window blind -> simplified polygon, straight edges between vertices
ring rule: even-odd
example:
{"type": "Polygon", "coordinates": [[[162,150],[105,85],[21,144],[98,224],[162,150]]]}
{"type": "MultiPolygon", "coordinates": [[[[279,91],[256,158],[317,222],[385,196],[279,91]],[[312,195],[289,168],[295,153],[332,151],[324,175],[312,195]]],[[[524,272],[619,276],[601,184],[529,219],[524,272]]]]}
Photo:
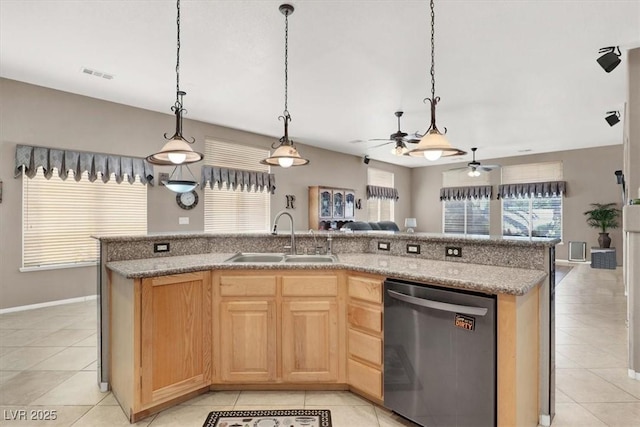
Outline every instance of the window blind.
{"type": "Polygon", "coordinates": [[[490,219],[490,200],[485,197],[480,199],[452,200],[443,202],[443,233],[478,235],[489,235],[490,219]]]}
{"type": "Polygon", "coordinates": [[[68,172],[72,179],[62,180],[56,176],[46,179],[40,166],[32,179],[23,174],[23,268],[61,265],[94,262],[98,261],[98,242],[90,235],[104,235],[145,234],[147,230],[147,187],[137,180],[132,184],[125,182],[118,184],[114,178],[104,184],[101,178],[94,182],[89,181],[87,171],[83,172],[81,179],[77,182],[73,171],[68,172]]]}
{"type": "MultiPolygon", "coordinates": [[[[223,186],[220,188],[205,186],[204,191],[205,232],[263,232],[269,230],[270,216],[270,191],[243,191],[223,186]]],[[[205,140],[205,164],[212,166],[269,173],[269,166],[260,164],[259,161],[269,156],[269,150],[216,140],[205,140]]]]}
{"type": "Polygon", "coordinates": [[[562,238],[562,219],[563,205],[562,196],[566,194],[566,184],[563,180],[563,163],[559,161],[508,166],[502,167],[502,183],[499,187],[498,193],[502,201],[502,234],[510,236],[562,238]]]}
{"type": "Polygon", "coordinates": [[[549,162],[525,164],[507,166],[503,166],[501,170],[502,175],[501,180],[503,184],[537,183],[542,182],[559,181],[563,180],[563,163],[559,161],[557,162],[549,162]]]}
{"type": "MultiPolygon", "coordinates": [[[[367,221],[375,222],[380,221],[394,221],[394,204],[395,200],[383,199],[375,199],[371,198],[367,200],[367,221]]],[[[368,168],[367,173],[367,185],[381,187],[385,187],[394,188],[394,173],[374,168],[368,168]]]]}

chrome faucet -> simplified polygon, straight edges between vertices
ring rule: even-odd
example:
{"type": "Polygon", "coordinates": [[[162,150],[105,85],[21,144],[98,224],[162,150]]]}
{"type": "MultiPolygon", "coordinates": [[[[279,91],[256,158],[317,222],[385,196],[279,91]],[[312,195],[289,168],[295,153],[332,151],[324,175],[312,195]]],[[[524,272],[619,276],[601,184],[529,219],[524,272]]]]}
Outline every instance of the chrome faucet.
{"type": "MultiPolygon", "coordinates": [[[[272,235],[276,235],[278,221],[281,216],[285,215],[289,217],[291,226],[291,237],[290,250],[292,255],[296,254],[294,221],[292,216],[289,212],[285,211],[280,211],[275,217],[273,226],[272,235]]],[[[284,247],[287,248],[287,246],[284,247]]]]}
{"type": "Polygon", "coordinates": [[[314,242],[314,252],[316,255],[321,253],[322,248],[323,250],[322,246],[319,246],[317,242],[316,235],[313,229],[309,229],[309,234],[311,234],[313,238],[314,242]]]}
{"type": "Polygon", "coordinates": [[[327,238],[327,255],[332,255],[332,238],[330,234],[329,234],[327,238]]]}

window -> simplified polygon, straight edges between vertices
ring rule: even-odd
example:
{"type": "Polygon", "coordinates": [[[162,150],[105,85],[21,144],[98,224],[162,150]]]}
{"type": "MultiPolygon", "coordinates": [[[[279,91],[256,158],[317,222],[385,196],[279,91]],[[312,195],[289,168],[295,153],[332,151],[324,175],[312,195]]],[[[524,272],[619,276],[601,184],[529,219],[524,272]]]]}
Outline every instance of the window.
{"type": "MultiPolygon", "coordinates": [[[[270,193],[265,190],[261,192],[227,189],[223,185],[219,190],[216,186],[212,189],[207,186],[204,190],[204,219],[206,232],[261,232],[268,231],[270,223],[270,193]]],[[[205,140],[205,163],[214,166],[265,172],[269,172],[269,166],[260,164],[259,161],[269,156],[269,150],[214,140],[205,140]]]]}
{"type": "Polygon", "coordinates": [[[502,203],[503,215],[503,235],[508,236],[541,237],[562,238],[562,196],[557,197],[551,197],[503,199],[502,203]]]}
{"type": "Polygon", "coordinates": [[[81,180],[76,182],[72,170],[64,181],[57,176],[57,170],[50,180],[45,179],[41,166],[33,178],[23,177],[23,271],[31,268],[79,265],[97,262],[99,256],[98,243],[91,235],[114,235],[145,234],[147,230],[147,187],[136,180],[135,184],[129,184],[126,180],[119,184],[113,179],[103,184],[100,174],[95,182],[89,182],[87,172],[83,173],[81,180]]]}
{"type": "MultiPolygon", "coordinates": [[[[490,213],[489,209],[490,203],[490,198],[471,198],[464,200],[443,200],[443,233],[478,235],[489,235],[490,221],[490,213]]],[[[469,171],[465,168],[461,170],[444,171],[442,177],[443,187],[472,187],[477,186],[490,185],[489,173],[483,173],[479,176],[475,177],[469,177],[467,173],[469,171]]]]}
{"type": "Polygon", "coordinates": [[[490,201],[486,198],[480,199],[452,200],[443,202],[443,227],[444,233],[459,234],[482,235],[489,235],[489,209],[490,201]]]}
{"type": "MultiPolygon", "coordinates": [[[[523,194],[520,197],[502,198],[502,233],[506,236],[541,237],[562,238],[562,216],[563,206],[562,195],[523,194]]],[[[502,167],[502,184],[523,184],[541,182],[561,181],[563,177],[563,162],[547,162],[502,167]]]]}
{"type": "MultiPolygon", "coordinates": [[[[371,198],[367,200],[367,221],[373,222],[384,221],[394,221],[394,200],[384,199],[375,199],[371,198]]],[[[382,187],[394,187],[394,173],[372,168],[368,168],[367,175],[367,184],[382,187]]]]}

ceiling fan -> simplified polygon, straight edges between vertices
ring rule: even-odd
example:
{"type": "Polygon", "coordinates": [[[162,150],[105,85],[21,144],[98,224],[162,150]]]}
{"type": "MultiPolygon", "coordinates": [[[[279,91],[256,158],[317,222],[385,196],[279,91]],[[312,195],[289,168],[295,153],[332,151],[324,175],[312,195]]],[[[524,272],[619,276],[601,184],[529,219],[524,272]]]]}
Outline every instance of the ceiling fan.
{"type": "MultiPolygon", "coordinates": [[[[397,118],[398,124],[398,130],[390,135],[388,139],[370,139],[367,141],[387,141],[383,143],[378,145],[371,148],[377,148],[389,144],[394,143],[395,145],[391,152],[392,154],[400,156],[407,154],[410,151],[406,144],[409,143],[413,144],[417,144],[420,139],[415,137],[416,136],[407,138],[408,134],[402,131],[401,132],[400,119],[404,113],[401,111],[397,111],[394,113],[397,118]]],[[[362,142],[360,141],[353,141],[356,142],[362,142]]]]}
{"type": "Polygon", "coordinates": [[[477,177],[483,172],[488,172],[501,167],[501,166],[496,164],[492,165],[481,164],[480,162],[476,161],[475,156],[476,151],[478,147],[472,147],[471,150],[473,154],[473,160],[468,163],[466,167],[450,169],[453,170],[463,170],[468,169],[468,176],[473,177],[477,177]]]}

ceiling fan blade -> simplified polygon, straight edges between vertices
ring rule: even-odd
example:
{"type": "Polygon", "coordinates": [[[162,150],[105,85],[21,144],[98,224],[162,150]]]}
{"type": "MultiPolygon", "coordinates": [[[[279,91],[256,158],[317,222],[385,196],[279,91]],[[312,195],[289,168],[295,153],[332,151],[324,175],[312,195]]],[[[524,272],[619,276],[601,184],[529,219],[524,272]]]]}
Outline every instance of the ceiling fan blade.
{"type": "Polygon", "coordinates": [[[396,142],[391,140],[386,140],[387,142],[377,145],[376,145],[370,148],[377,148],[396,142]]]}
{"type": "Polygon", "coordinates": [[[464,167],[455,168],[451,169],[448,169],[448,171],[460,171],[470,169],[466,166],[464,167]]]}
{"type": "Polygon", "coordinates": [[[492,170],[501,168],[501,166],[499,165],[482,165],[478,168],[484,171],[492,171],[492,170]]]}
{"type": "Polygon", "coordinates": [[[357,139],[356,140],[352,140],[348,141],[348,143],[353,144],[357,143],[361,143],[366,142],[365,140],[357,139]]]}
{"type": "Polygon", "coordinates": [[[406,137],[402,139],[403,141],[403,142],[407,143],[416,144],[420,142],[420,138],[406,137]]]}

